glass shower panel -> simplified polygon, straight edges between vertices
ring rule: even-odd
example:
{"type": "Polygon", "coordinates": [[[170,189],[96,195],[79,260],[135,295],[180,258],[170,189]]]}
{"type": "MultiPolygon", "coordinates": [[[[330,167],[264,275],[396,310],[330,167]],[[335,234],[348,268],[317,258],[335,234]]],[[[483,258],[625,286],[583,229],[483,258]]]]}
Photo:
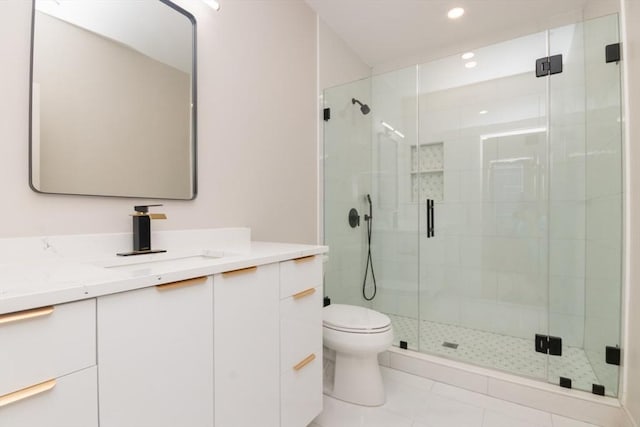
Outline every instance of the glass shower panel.
{"type": "Polygon", "coordinates": [[[418,329],[419,301],[417,297],[418,287],[418,214],[416,205],[413,201],[416,141],[417,125],[416,66],[372,77],[372,179],[373,222],[372,245],[372,257],[377,280],[377,294],[373,302],[373,308],[386,314],[391,318],[394,330],[394,345],[399,345],[401,341],[406,342],[409,349],[418,350],[418,329]]]}
{"type": "Polygon", "coordinates": [[[330,297],[333,303],[337,303],[370,306],[362,297],[362,286],[366,262],[367,238],[364,214],[369,211],[365,195],[371,193],[371,115],[364,115],[357,104],[353,104],[352,99],[356,98],[363,103],[370,104],[371,100],[370,78],[324,90],[323,95],[324,108],[330,108],[330,119],[323,122],[324,142],[323,150],[324,214],[324,243],[330,247],[329,257],[325,267],[324,287],[326,296],[330,297]],[[356,209],[361,218],[359,226],[351,228],[348,219],[351,208],[356,209]]]}
{"type": "Polygon", "coordinates": [[[606,347],[616,348],[620,343],[620,323],[622,224],[622,154],[620,82],[619,64],[605,62],[605,46],[619,42],[617,14],[555,29],[549,32],[550,53],[563,55],[563,73],[550,76],[550,144],[551,150],[549,270],[549,335],[562,338],[562,356],[549,356],[549,381],[558,385],[561,377],[571,381],[571,388],[592,391],[594,385],[603,387],[607,395],[616,396],[618,389],[618,366],[606,363],[606,347]]]}
{"type": "Polygon", "coordinates": [[[475,67],[457,55],[419,66],[419,128],[417,169],[422,183],[413,200],[420,208],[420,293],[420,350],[530,377],[546,379],[546,356],[534,351],[534,334],[547,332],[547,193],[548,189],[547,86],[545,78],[535,78],[535,59],[546,56],[547,44],[546,33],[539,33],[473,51],[475,67]],[[426,199],[435,200],[434,237],[428,237],[426,199]]]}

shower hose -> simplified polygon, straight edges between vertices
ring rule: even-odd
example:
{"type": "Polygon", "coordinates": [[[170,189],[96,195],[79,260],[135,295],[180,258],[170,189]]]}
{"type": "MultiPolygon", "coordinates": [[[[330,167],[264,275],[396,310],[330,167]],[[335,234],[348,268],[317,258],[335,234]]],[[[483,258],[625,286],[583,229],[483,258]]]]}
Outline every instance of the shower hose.
{"type": "Polygon", "coordinates": [[[365,216],[365,220],[367,223],[367,244],[368,248],[367,252],[367,259],[365,271],[362,288],[362,293],[363,297],[366,301],[370,301],[374,299],[376,295],[377,291],[377,285],[373,266],[371,250],[372,226],[372,206],[369,198],[369,217],[365,216]],[[371,296],[367,296],[366,285],[369,268],[371,269],[371,274],[373,281],[373,292],[371,296]]]}

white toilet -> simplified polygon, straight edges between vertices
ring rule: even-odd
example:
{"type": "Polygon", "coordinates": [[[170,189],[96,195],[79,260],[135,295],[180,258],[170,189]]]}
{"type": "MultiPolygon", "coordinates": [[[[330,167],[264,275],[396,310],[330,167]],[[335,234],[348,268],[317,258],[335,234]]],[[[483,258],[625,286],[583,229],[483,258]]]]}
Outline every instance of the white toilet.
{"type": "Polygon", "coordinates": [[[335,361],[333,378],[329,378],[332,383],[325,386],[325,393],[338,399],[352,403],[368,406],[379,406],[385,403],[385,392],[379,367],[377,355],[390,347],[393,340],[393,331],[389,317],[381,313],[367,308],[349,305],[332,304],[323,308],[323,340],[324,346],[331,350],[335,351],[335,361]]]}

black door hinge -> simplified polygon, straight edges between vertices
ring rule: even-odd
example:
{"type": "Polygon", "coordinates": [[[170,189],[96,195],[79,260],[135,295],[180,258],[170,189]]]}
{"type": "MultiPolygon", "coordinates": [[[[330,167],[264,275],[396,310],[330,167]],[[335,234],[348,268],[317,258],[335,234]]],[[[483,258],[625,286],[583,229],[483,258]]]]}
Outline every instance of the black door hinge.
{"type": "Polygon", "coordinates": [[[614,43],[616,44],[611,44],[606,46],[605,49],[605,57],[606,63],[617,62],[619,62],[621,58],[620,47],[620,43],[614,43]]]}
{"type": "Polygon", "coordinates": [[[330,297],[326,296],[325,296],[323,300],[323,306],[325,307],[330,305],[331,303],[330,297]]]}
{"type": "Polygon", "coordinates": [[[399,343],[399,347],[402,349],[408,349],[408,343],[405,341],[401,340],[399,343]]]}
{"type": "Polygon", "coordinates": [[[331,114],[330,113],[330,108],[324,108],[323,113],[323,117],[324,121],[329,121],[330,119],[331,114]]]}
{"type": "Polygon", "coordinates": [[[538,334],[535,334],[535,351],[538,352],[551,355],[560,356],[562,355],[562,340],[560,337],[556,337],[538,334]]]}
{"type": "Polygon", "coordinates": [[[592,393],[597,395],[604,396],[605,394],[605,386],[597,384],[592,384],[592,393]]]}
{"type": "Polygon", "coordinates": [[[571,389],[572,387],[572,380],[569,378],[563,377],[559,377],[559,385],[562,387],[571,389]]]}
{"type": "Polygon", "coordinates": [[[561,73],[563,70],[563,58],[561,54],[541,58],[536,60],[536,77],[541,77],[561,73]]]}
{"type": "Polygon", "coordinates": [[[607,346],[606,347],[605,356],[605,360],[607,364],[615,365],[619,366],[620,365],[621,355],[621,351],[619,347],[607,346]]]}

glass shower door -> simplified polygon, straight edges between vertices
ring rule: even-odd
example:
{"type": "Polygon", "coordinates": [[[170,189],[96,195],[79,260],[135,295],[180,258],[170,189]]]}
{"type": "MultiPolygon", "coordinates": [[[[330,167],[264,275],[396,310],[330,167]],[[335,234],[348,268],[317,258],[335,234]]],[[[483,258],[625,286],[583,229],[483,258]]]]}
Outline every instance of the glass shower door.
{"type": "Polygon", "coordinates": [[[606,46],[619,43],[617,14],[576,24],[551,30],[549,34],[550,52],[563,55],[563,72],[549,77],[550,95],[550,141],[551,151],[549,271],[549,334],[562,340],[562,355],[549,355],[549,382],[581,390],[617,396],[619,366],[611,363],[619,355],[621,310],[622,204],[622,154],[620,65],[616,62],[606,62],[606,46]]]}
{"type": "Polygon", "coordinates": [[[418,213],[416,204],[412,199],[413,172],[416,168],[411,162],[417,139],[416,134],[417,107],[416,96],[416,66],[372,77],[372,133],[371,137],[372,157],[373,243],[373,263],[377,277],[378,292],[372,303],[373,308],[388,315],[392,322],[394,330],[394,345],[418,351],[419,300],[418,295],[418,213]]]}
{"type": "Polygon", "coordinates": [[[362,287],[366,263],[367,249],[366,225],[363,215],[368,212],[366,195],[371,193],[371,115],[364,115],[357,104],[351,102],[354,98],[366,104],[371,102],[371,79],[365,79],[328,89],[323,92],[324,107],[329,110],[327,119],[323,123],[324,142],[323,149],[323,197],[324,217],[323,227],[324,241],[330,250],[327,262],[325,266],[324,287],[325,295],[331,298],[332,303],[371,306],[368,302],[362,298],[362,287]],[[360,220],[352,227],[349,221],[349,214],[352,209],[356,210],[360,220]]]}
{"type": "Polygon", "coordinates": [[[464,59],[459,55],[421,65],[419,69],[419,139],[414,153],[419,185],[413,199],[420,207],[420,293],[420,350],[426,352],[539,379],[547,379],[547,357],[533,350],[535,335],[547,333],[547,268],[548,186],[547,79],[535,77],[535,59],[547,55],[546,33],[539,33],[475,50],[472,58],[464,59]],[[433,200],[434,236],[427,234],[428,213],[427,200],[433,200]]]}

